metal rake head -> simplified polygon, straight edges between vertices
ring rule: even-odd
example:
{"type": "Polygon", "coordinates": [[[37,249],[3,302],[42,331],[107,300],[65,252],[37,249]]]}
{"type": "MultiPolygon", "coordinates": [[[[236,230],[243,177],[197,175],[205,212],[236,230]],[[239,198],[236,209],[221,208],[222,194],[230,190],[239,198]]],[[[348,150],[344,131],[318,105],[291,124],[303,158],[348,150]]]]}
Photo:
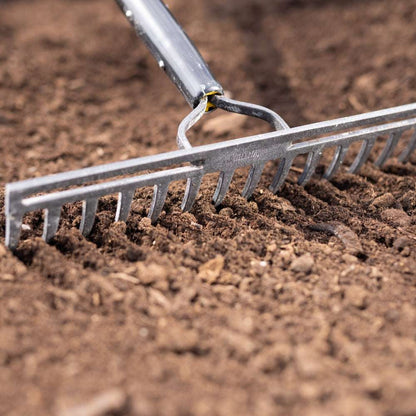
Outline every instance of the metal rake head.
{"type": "Polygon", "coordinates": [[[113,163],[12,183],[6,185],[6,245],[12,249],[17,247],[24,214],[37,210],[45,210],[43,238],[48,242],[58,230],[62,205],[83,200],[82,218],[80,229],[84,235],[89,235],[93,226],[99,198],[115,193],[119,195],[115,221],[127,221],[135,190],[140,187],[154,186],[153,200],[148,214],[154,224],[162,210],[170,183],[179,180],[186,180],[187,184],[182,204],[183,211],[191,209],[199,190],[204,174],[220,172],[218,184],[213,197],[214,205],[219,205],[227,192],[235,170],[242,167],[251,167],[243,193],[244,197],[250,197],[258,183],[265,165],[268,161],[278,160],[280,165],[269,189],[275,194],[282,185],[295,158],[300,155],[307,155],[307,161],[298,183],[303,185],[311,178],[325,149],[335,148],[334,156],[324,175],[329,180],[340,167],[351,144],[361,142],[361,149],[349,169],[353,173],[357,172],[367,159],[377,139],[383,135],[389,135],[386,145],[374,163],[381,167],[392,154],[404,132],[413,131],[411,139],[398,158],[402,162],[407,160],[416,147],[416,104],[412,104],[344,118],[291,128],[275,113],[263,107],[239,102],[217,95],[212,100],[215,105],[226,110],[258,117],[270,122],[276,130],[268,133],[195,147],[191,146],[186,136],[187,130],[205,113],[206,105],[205,99],[187,116],[179,126],[177,139],[180,150],[113,163]],[[153,172],[137,174],[147,170],[153,172]],[[135,175],[119,179],[124,175],[135,175]],[[92,183],[99,180],[107,182],[92,183]]]}

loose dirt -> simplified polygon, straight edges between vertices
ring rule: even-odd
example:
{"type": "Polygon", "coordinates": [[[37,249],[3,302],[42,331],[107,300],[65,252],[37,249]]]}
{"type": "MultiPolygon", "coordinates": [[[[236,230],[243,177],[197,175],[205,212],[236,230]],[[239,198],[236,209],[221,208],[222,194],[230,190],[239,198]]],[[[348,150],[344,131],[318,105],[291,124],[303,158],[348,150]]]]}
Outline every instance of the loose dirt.
{"type": "MultiPolygon", "coordinates": [[[[247,172],[238,172],[223,205],[215,210],[210,201],[217,177],[207,177],[192,212],[180,213],[184,184],[172,184],[164,211],[155,227],[145,218],[152,190],[137,191],[128,223],[113,224],[117,196],[102,199],[91,236],[84,239],[76,229],[80,221],[80,204],[64,207],[61,228],[50,246],[41,241],[42,213],[29,214],[18,250],[14,256],[0,244],[0,413],[10,415],[314,415],[383,415],[408,416],[416,414],[416,156],[406,165],[392,160],[380,171],[369,161],[357,176],[341,171],[330,182],[320,179],[328,154],[305,189],[296,184],[303,161],[298,160],[281,192],[273,196],[267,187],[277,166],[269,164],[251,201],[239,197],[247,172]]],[[[6,182],[175,149],[176,126],[189,110],[183,99],[162,73],[112,1],[18,0],[0,2],[0,182],[6,182]]],[[[169,0],[169,5],[209,63],[217,78],[235,98],[270,106],[293,125],[416,101],[416,2],[412,0],[338,1],[265,0],[197,1],[169,0]]],[[[268,130],[262,123],[224,119],[196,129],[191,142],[201,144],[268,130]]],[[[0,221],[1,238],[4,242],[4,197],[2,193],[0,221]]]]}

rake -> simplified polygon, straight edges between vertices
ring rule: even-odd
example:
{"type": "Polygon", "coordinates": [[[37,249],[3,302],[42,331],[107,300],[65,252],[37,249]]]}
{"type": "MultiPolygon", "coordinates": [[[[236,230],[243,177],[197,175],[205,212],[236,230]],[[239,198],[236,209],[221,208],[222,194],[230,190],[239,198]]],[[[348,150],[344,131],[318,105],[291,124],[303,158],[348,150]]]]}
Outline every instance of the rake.
{"type": "Polygon", "coordinates": [[[284,182],[296,157],[300,155],[307,155],[306,163],[298,181],[303,186],[312,176],[324,151],[330,148],[334,149],[334,155],[323,176],[329,180],[342,165],[348,150],[353,143],[360,142],[362,146],[348,171],[355,174],[366,161],[377,140],[384,135],[388,137],[385,145],[374,164],[380,167],[390,158],[405,132],[412,132],[411,137],[397,159],[401,162],[406,162],[416,147],[416,103],[343,118],[290,128],[280,116],[268,108],[227,98],[221,85],[216,81],[202,57],[162,1],[158,0],[117,0],[120,7],[159,64],[163,68],[193,109],[178,126],[177,143],[179,150],[6,184],[5,202],[6,218],[6,230],[5,245],[14,250],[18,244],[24,215],[30,211],[41,210],[45,211],[43,237],[47,241],[51,241],[59,226],[61,211],[64,204],[83,201],[80,229],[85,237],[92,231],[99,198],[117,193],[118,199],[115,221],[127,221],[135,191],[141,187],[154,186],[153,197],[148,216],[154,224],[163,208],[170,183],[176,181],[187,180],[181,208],[185,211],[190,210],[198,194],[203,177],[210,173],[219,173],[219,180],[213,196],[213,203],[217,206],[221,204],[228,190],[235,170],[242,167],[250,167],[247,180],[242,193],[245,198],[249,198],[258,184],[266,163],[270,161],[280,161],[269,190],[276,193],[284,182]],[[206,113],[217,108],[265,120],[273,127],[273,132],[235,139],[224,142],[192,147],[187,137],[187,131],[206,113]]]}

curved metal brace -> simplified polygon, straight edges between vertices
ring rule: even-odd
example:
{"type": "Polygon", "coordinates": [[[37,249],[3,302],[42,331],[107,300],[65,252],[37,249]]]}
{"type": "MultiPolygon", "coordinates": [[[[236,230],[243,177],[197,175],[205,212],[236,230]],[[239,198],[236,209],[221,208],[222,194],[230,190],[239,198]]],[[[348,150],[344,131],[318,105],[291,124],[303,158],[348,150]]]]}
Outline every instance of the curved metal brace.
{"type": "Polygon", "coordinates": [[[208,101],[208,97],[205,96],[195,108],[183,119],[178,128],[176,142],[177,140],[177,145],[179,149],[191,149],[192,147],[186,135],[187,131],[201,119],[206,112],[208,101]]]}
{"type": "MultiPolygon", "coordinates": [[[[288,124],[275,112],[265,107],[258,105],[239,101],[228,98],[223,95],[214,95],[209,97],[211,102],[215,107],[220,108],[228,112],[240,114],[261,119],[269,123],[274,130],[290,129],[289,128],[288,124]]],[[[177,144],[180,149],[190,149],[192,147],[186,135],[187,131],[201,119],[206,112],[208,102],[208,98],[206,95],[195,108],[183,119],[178,128],[177,137],[177,144]]]]}
{"type": "MultiPolygon", "coordinates": [[[[254,104],[239,101],[228,98],[223,95],[214,95],[209,97],[209,103],[228,112],[240,114],[258,118],[269,123],[274,130],[290,129],[288,124],[275,112],[265,107],[254,104]]],[[[202,118],[206,112],[208,101],[208,97],[204,97],[196,108],[180,123],[177,134],[177,144],[180,149],[191,149],[192,147],[186,135],[187,131],[202,118]]],[[[247,198],[251,196],[258,183],[265,164],[261,163],[252,165],[251,169],[242,194],[247,198]]],[[[227,191],[231,181],[232,175],[226,175],[222,171],[213,199],[216,206],[221,203],[227,191]]],[[[195,198],[200,185],[200,181],[188,180],[186,187],[185,196],[182,205],[182,210],[189,210],[195,198]]]]}
{"type": "Polygon", "coordinates": [[[287,123],[283,119],[283,118],[273,111],[265,107],[258,105],[239,101],[228,98],[223,95],[213,95],[211,98],[211,103],[217,107],[229,112],[241,114],[261,119],[269,123],[275,130],[288,129],[289,127],[287,123]]]}

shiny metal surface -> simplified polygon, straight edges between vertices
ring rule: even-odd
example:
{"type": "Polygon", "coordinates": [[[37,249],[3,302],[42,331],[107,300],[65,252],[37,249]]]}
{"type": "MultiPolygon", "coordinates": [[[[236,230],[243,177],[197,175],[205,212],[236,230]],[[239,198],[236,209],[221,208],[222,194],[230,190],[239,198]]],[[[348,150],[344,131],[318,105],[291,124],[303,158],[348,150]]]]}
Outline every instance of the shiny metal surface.
{"type": "Polygon", "coordinates": [[[284,182],[293,161],[298,155],[308,155],[307,162],[298,182],[303,185],[310,179],[325,149],[335,148],[334,157],[324,176],[330,178],[340,167],[348,149],[354,142],[362,142],[362,147],[350,168],[350,172],[356,172],[367,159],[376,141],[382,136],[389,136],[385,147],[376,160],[378,167],[383,165],[399,142],[404,132],[412,131],[413,135],[406,148],[398,158],[404,163],[416,147],[416,103],[374,112],[291,128],[278,124],[279,130],[263,134],[192,148],[183,134],[199,114],[196,108],[179,128],[178,136],[183,148],[176,151],[118,162],[12,183],[6,185],[6,245],[13,250],[18,244],[24,213],[40,209],[47,211],[43,236],[47,241],[52,238],[58,227],[61,208],[65,203],[83,201],[83,215],[81,229],[85,236],[91,231],[99,197],[119,193],[119,204],[115,219],[126,221],[135,189],[146,186],[154,186],[154,198],[148,216],[155,222],[163,208],[169,185],[172,181],[187,180],[188,185],[183,197],[182,208],[186,210],[190,209],[195,199],[203,176],[208,173],[219,172],[220,178],[213,199],[216,205],[220,204],[228,190],[233,172],[238,168],[247,166],[251,168],[243,194],[249,197],[258,182],[265,163],[271,160],[279,160],[279,167],[270,189],[276,193],[284,182]],[[118,178],[124,175],[134,175],[124,178],[118,178]],[[94,183],[99,180],[107,182],[94,183]],[[149,170],[153,172],[140,173],[149,170]]]}

